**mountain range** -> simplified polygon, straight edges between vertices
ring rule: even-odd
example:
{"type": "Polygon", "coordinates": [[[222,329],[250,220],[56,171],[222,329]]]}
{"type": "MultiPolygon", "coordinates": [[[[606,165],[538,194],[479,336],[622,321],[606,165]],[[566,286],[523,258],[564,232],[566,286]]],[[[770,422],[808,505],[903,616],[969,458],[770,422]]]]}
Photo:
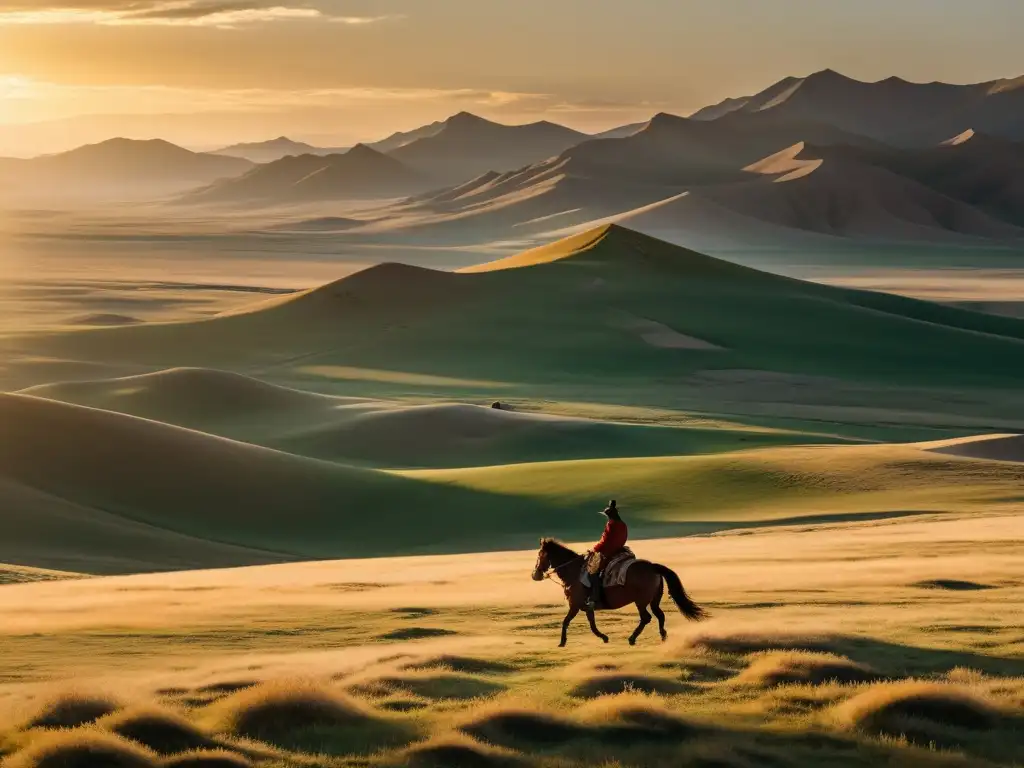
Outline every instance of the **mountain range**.
{"type": "Polygon", "coordinates": [[[731,99],[696,112],[692,118],[715,120],[727,115],[770,113],[790,119],[819,121],[896,146],[923,146],[937,143],[970,129],[1017,141],[1024,140],[1024,77],[964,85],[941,83],[913,83],[894,76],[877,82],[863,82],[827,69],[802,78],[786,78],[753,96],[731,99]]]}
{"type": "Polygon", "coordinates": [[[554,157],[511,172],[483,174],[464,184],[407,200],[356,223],[346,222],[346,238],[413,236],[437,244],[465,244],[490,239],[551,238],[613,221],[679,244],[705,248],[724,243],[764,242],[812,246],[834,238],[962,243],[989,241],[1017,241],[1024,237],[1024,203],[1019,172],[1024,144],[969,131],[932,147],[897,148],[823,122],[793,119],[769,111],[726,115],[711,122],[659,114],[638,131],[624,138],[583,141],[554,157]]]}
{"type": "MultiPolygon", "coordinates": [[[[1020,170],[1024,165],[1024,78],[967,85],[909,83],[896,77],[868,84],[827,70],[800,78],[787,78],[755,95],[729,99],[686,118],[664,113],[592,136],[547,121],[509,127],[466,113],[341,152],[280,138],[263,144],[230,146],[213,154],[192,152],[160,141],[136,142],[120,139],[51,157],[0,161],[0,174],[9,198],[53,195],[98,199],[174,197],[182,203],[248,207],[384,200],[353,218],[339,214],[347,240],[380,242],[414,236],[437,246],[556,237],[614,221],[679,244],[701,247],[756,241],[808,245],[844,238],[941,242],[1020,241],[1024,233],[1024,199],[1020,170]],[[258,164],[224,153],[276,159],[258,164]]],[[[300,212],[292,229],[330,229],[323,218],[304,223],[300,212]]]]}
{"type": "Polygon", "coordinates": [[[366,145],[359,144],[342,154],[289,156],[273,162],[257,166],[241,176],[223,180],[189,194],[182,201],[190,203],[241,203],[255,201],[271,204],[289,204],[327,200],[401,196],[430,187],[431,180],[393,157],[377,151],[366,145]]]}

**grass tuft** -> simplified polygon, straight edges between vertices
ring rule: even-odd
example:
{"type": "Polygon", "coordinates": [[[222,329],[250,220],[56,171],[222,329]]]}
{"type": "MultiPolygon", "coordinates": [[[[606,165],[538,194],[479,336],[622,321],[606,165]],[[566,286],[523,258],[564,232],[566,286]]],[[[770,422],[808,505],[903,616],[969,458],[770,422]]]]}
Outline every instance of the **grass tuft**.
{"type": "Polygon", "coordinates": [[[577,683],[568,693],[577,698],[596,698],[602,696],[634,692],[668,695],[684,693],[692,689],[690,685],[673,679],[652,676],[620,674],[593,675],[577,683]]]}
{"type": "Polygon", "coordinates": [[[164,760],[161,764],[162,768],[251,768],[252,763],[246,758],[236,753],[225,750],[196,750],[172,756],[164,760]]]}
{"type": "Polygon", "coordinates": [[[685,740],[697,735],[698,728],[677,716],[665,707],[657,697],[634,692],[611,696],[606,696],[593,700],[579,710],[578,714],[582,721],[595,731],[599,736],[610,742],[634,743],[646,741],[685,740]]]}
{"type": "Polygon", "coordinates": [[[78,729],[78,730],[50,733],[36,739],[26,748],[7,760],[6,768],[154,768],[157,758],[153,753],[138,745],[115,735],[94,729],[78,729]]]}
{"type": "Polygon", "coordinates": [[[108,716],[97,722],[99,726],[118,735],[139,743],[159,754],[165,755],[218,746],[216,742],[183,716],[170,710],[148,707],[139,709],[121,711],[108,716]]]}
{"type": "Polygon", "coordinates": [[[94,722],[100,718],[115,712],[120,706],[119,702],[107,696],[69,692],[58,695],[44,703],[28,721],[25,727],[32,728],[74,728],[94,722]]]}
{"type": "Polygon", "coordinates": [[[569,720],[541,712],[524,709],[507,709],[494,711],[478,717],[461,727],[462,731],[486,742],[508,747],[547,745],[559,745],[588,736],[588,729],[569,720]]]}
{"type": "Polygon", "coordinates": [[[465,736],[453,735],[415,745],[404,751],[394,765],[415,768],[451,768],[455,766],[462,768],[525,768],[526,762],[513,753],[493,746],[481,744],[465,736]]]}
{"type": "Polygon", "coordinates": [[[304,682],[280,682],[266,684],[240,691],[213,706],[215,720],[221,730],[288,749],[336,754],[366,753],[385,747],[408,742],[414,736],[408,727],[348,696],[326,687],[304,682]]]}
{"type": "Polygon", "coordinates": [[[763,653],[754,658],[753,662],[735,678],[735,684],[768,687],[790,684],[805,685],[819,685],[832,682],[848,684],[879,681],[881,677],[877,672],[867,666],[834,654],[800,651],[776,651],[763,653]]]}
{"type": "Polygon", "coordinates": [[[992,703],[963,688],[947,684],[910,681],[899,683],[874,686],[838,706],[834,712],[837,722],[844,727],[873,735],[906,739],[917,744],[928,745],[954,746],[959,743],[958,732],[984,732],[996,728],[1004,718],[1004,713],[992,703]]]}

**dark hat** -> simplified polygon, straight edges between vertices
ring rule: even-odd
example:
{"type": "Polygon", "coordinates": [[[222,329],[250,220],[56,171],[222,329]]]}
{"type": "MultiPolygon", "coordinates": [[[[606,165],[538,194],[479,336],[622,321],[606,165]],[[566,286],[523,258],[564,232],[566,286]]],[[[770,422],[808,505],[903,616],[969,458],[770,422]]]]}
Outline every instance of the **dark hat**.
{"type": "Polygon", "coordinates": [[[618,514],[618,512],[615,500],[610,500],[608,505],[602,513],[607,516],[611,516],[611,514],[618,514]]]}

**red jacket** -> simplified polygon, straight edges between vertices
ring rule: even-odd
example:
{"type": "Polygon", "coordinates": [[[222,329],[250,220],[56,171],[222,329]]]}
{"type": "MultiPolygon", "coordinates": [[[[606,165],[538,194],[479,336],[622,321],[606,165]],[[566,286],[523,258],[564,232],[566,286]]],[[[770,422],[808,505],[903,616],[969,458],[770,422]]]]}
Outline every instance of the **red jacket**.
{"type": "Polygon", "coordinates": [[[628,530],[626,524],[620,520],[609,520],[606,525],[600,540],[593,548],[595,552],[599,552],[608,557],[613,556],[619,552],[626,545],[628,534],[628,530]]]}

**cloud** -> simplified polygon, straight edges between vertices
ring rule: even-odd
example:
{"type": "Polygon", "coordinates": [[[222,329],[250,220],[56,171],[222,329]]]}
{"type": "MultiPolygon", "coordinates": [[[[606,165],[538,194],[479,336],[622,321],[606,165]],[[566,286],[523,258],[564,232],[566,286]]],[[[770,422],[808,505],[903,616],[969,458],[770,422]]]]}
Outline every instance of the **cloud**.
{"type": "Polygon", "coordinates": [[[259,0],[75,0],[59,5],[43,4],[25,0],[0,0],[0,25],[76,25],[210,27],[230,29],[253,24],[293,20],[318,20],[352,26],[372,24],[397,17],[387,15],[367,16],[335,15],[303,2],[288,4],[280,4],[259,0]]]}
{"type": "Polygon", "coordinates": [[[128,114],[189,113],[208,111],[272,111],[303,108],[355,109],[389,104],[446,103],[474,108],[498,108],[539,98],[535,94],[473,89],[350,87],[307,89],[272,89],[258,88],[224,89],[181,88],[158,85],[141,86],[127,85],[74,85],[45,82],[17,75],[0,75],[0,98],[29,102],[59,104],[71,114],[118,112],[128,114]]]}

